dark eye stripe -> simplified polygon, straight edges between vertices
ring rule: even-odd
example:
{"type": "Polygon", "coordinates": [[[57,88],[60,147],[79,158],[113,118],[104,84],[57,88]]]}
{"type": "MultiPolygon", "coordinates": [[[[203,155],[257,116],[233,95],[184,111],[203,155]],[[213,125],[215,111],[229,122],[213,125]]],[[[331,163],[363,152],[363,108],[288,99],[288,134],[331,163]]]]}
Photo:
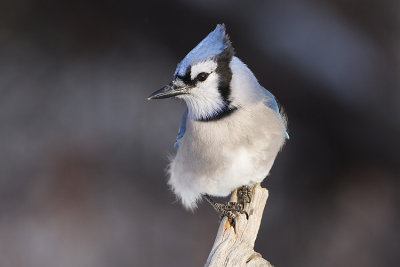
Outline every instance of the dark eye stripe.
{"type": "Polygon", "coordinates": [[[175,79],[178,78],[183,81],[186,85],[191,86],[195,86],[199,81],[201,82],[206,80],[211,73],[202,72],[198,74],[195,78],[191,79],[191,65],[187,70],[184,76],[178,75],[175,76],[175,79]]]}
{"type": "Polygon", "coordinates": [[[195,82],[197,82],[193,80],[192,82],[191,77],[191,67],[189,67],[186,72],[185,75],[186,76],[182,76],[178,75],[177,77],[183,81],[186,85],[191,85],[191,86],[195,85],[195,82]]]}

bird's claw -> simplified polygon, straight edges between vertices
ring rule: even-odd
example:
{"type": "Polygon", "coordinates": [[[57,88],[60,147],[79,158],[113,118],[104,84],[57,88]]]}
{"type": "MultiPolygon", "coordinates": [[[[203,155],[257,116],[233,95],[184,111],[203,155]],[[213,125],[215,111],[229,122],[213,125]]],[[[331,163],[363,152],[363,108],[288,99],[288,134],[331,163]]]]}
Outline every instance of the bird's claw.
{"type": "Polygon", "coordinates": [[[238,203],[242,205],[243,207],[243,209],[245,205],[251,202],[252,198],[252,190],[249,186],[245,185],[240,187],[237,189],[237,195],[238,203]]]}
{"type": "Polygon", "coordinates": [[[245,214],[247,219],[249,218],[248,213],[244,210],[244,206],[237,202],[228,202],[224,204],[219,203],[215,203],[214,206],[218,213],[219,213],[221,221],[224,218],[222,217],[226,217],[233,223],[236,217],[237,217],[235,213],[238,213],[245,214]]]}

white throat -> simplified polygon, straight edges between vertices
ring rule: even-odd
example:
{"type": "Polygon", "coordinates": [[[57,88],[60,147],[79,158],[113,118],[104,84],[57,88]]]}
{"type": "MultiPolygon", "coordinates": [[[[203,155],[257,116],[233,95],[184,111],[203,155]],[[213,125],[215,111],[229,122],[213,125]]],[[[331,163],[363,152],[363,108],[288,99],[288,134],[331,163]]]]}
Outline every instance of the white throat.
{"type": "Polygon", "coordinates": [[[188,96],[182,97],[185,101],[187,105],[188,109],[188,115],[190,119],[197,120],[201,120],[214,117],[221,112],[222,112],[226,105],[224,101],[217,90],[210,90],[209,94],[206,97],[205,94],[200,94],[196,96],[188,96]]]}

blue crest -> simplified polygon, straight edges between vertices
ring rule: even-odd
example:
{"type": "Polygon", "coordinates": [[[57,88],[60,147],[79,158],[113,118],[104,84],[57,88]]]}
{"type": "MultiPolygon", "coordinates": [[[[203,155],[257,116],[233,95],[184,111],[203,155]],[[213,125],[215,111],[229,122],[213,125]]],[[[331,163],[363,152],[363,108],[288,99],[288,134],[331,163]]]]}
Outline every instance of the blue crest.
{"type": "Polygon", "coordinates": [[[208,36],[201,41],[194,49],[192,49],[178,65],[174,75],[184,76],[186,73],[188,67],[199,62],[204,61],[211,58],[216,56],[222,52],[231,45],[228,37],[225,32],[225,24],[218,24],[215,29],[215,30],[208,34],[208,36]]]}

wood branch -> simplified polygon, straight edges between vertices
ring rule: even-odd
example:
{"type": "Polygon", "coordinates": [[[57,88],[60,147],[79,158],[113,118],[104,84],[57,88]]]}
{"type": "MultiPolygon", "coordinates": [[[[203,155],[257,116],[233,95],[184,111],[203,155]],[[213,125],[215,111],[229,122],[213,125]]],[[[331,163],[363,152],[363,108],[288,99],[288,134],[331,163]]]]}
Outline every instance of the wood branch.
{"type": "MultiPolygon", "coordinates": [[[[236,219],[235,228],[231,225],[226,217],[221,221],[217,235],[213,246],[206,263],[205,266],[209,267],[234,266],[263,266],[272,267],[272,265],[266,260],[262,258],[261,254],[254,251],[254,244],[256,240],[262,217],[264,208],[268,197],[268,190],[257,184],[252,189],[252,202],[246,205],[245,209],[248,213],[249,217],[247,220],[245,214],[240,214],[236,219]]],[[[237,201],[237,194],[236,190],[232,194],[231,201],[237,201]]]]}

